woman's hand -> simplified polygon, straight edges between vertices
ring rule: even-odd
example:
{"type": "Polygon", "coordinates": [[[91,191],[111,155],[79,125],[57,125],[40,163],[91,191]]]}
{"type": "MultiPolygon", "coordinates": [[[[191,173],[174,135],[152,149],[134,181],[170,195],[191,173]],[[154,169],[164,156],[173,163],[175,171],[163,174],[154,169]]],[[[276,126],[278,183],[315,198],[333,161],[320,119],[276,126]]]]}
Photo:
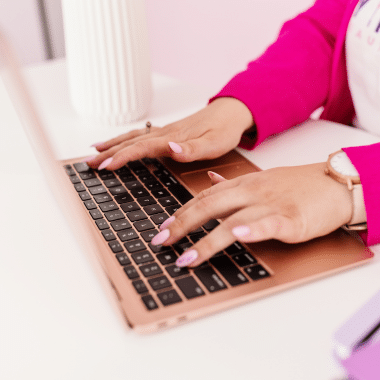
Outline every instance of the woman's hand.
{"type": "Polygon", "coordinates": [[[152,244],[171,245],[211,219],[222,218],[224,221],[187,251],[176,261],[178,266],[197,266],[237,240],[243,242],[257,242],[270,239],[276,239],[288,243],[296,243],[306,241],[330,233],[350,220],[352,212],[351,195],[346,185],[339,183],[324,173],[325,162],[304,166],[276,168],[246,175],[228,181],[211,174],[215,185],[205,190],[181,208],[161,226],[161,232],[152,239],[152,244]]]}
{"type": "Polygon", "coordinates": [[[152,127],[150,134],[145,134],[145,129],[135,130],[103,143],[93,144],[101,154],[85,161],[93,168],[113,170],[120,168],[128,162],[146,157],[153,158],[161,156],[169,156],[180,162],[189,162],[204,159],[211,159],[221,156],[236,147],[240,141],[242,134],[253,125],[252,115],[247,107],[241,102],[233,98],[220,98],[215,100],[202,110],[186,118],[161,128],[152,127]]]}

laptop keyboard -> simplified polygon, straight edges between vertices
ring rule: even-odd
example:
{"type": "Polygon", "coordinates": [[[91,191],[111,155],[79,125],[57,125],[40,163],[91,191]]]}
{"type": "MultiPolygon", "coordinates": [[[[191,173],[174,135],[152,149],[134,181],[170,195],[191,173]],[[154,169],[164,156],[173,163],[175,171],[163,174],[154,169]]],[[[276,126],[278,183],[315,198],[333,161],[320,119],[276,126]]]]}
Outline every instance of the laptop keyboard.
{"type": "Polygon", "coordinates": [[[158,160],[149,158],[130,162],[125,166],[115,171],[99,171],[89,168],[86,163],[76,163],[72,165],[65,165],[65,169],[79,196],[121,267],[148,310],[152,310],[189,300],[232,287],[243,285],[270,276],[269,272],[237,241],[211,258],[209,261],[194,269],[180,268],[175,265],[177,257],[212,230],[220,223],[216,220],[211,220],[186,236],[172,246],[153,246],[150,241],[159,231],[159,226],[179,208],[193,197],[158,160]]]}

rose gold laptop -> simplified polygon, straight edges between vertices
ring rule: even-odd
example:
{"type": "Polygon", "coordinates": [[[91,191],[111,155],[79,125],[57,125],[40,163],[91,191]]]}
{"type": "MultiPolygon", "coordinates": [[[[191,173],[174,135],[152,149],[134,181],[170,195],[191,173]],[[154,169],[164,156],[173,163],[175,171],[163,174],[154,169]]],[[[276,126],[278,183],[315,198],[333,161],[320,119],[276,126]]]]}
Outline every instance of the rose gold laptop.
{"type": "Polygon", "coordinates": [[[158,231],[158,226],[179,207],[200,191],[210,185],[207,170],[211,169],[229,179],[259,169],[234,151],[216,160],[183,164],[167,159],[146,159],[132,162],[115,172],[92,170],[78,158],[59,162],[55,159],[51,146],[9,46],[0,33],[0,51],[1,73],[33,147],[50,185],[84,251],[97,258],[103,273],[100,277],[108,279],[126,323],[139,332],[150,332],[169,327],[228,308],[365,263],[373,257],[373,253],[357,239],[339,230],[325,237],[297,245],[288,245],[275,241],[247,245],[236,242],[195,270],[181,269],[174,265],[178,255],[214,228],[219,222],[213,219],[171,247],[151,246],[150,241],[158,231]]]}

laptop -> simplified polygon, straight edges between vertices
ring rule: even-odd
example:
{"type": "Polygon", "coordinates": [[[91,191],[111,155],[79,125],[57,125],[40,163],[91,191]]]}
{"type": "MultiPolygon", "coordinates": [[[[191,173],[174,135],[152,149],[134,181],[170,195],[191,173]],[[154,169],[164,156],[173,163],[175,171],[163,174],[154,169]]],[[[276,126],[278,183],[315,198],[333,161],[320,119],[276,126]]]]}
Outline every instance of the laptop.
{"type": "Polygon", "coordinates": [[[57,161],[43,125],[11,48],[4,36],[0,32],[0,68],[1,76],[23,124],[24,128],[52,191],[83,249],[95,263],[95,268],[100,269],[100,279],[105,279],[126,324],[139,333],[150,333],[185,323],[194,319],[218,312],[366,263],[373,257],[373,253],[357,238],[340,229],[326,236],[301,244],[285,244],[274,240],[252,244],[236,242],[218,253],[207,262],[195,269],[179,268],[174,264],[180,254],[218,225],[221,220],[211,220],[191,233],[171,247],[154,246],[150,243],[162,222],[199,192],[211,185],[206,171],[213,170],[228,179],[261,170],[234,150],[215,160],[179,163],[168,158],[144,159],[130,162],[124,167],[113,172],[92,170],[79,158],[57,161]]]}

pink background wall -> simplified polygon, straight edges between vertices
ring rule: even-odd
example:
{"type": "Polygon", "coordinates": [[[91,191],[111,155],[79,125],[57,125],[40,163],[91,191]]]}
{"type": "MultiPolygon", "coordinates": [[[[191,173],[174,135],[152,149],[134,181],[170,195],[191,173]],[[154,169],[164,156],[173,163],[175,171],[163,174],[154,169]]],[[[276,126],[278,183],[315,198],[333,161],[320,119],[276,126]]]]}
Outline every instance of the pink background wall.
{"type": "Polygon", "coordinates": [[[216,91],[221,87],[236,73],[244,69],[247,63],[259,55],[276,36],[282,23],[308,7],[315,1],[311,0],[166,0],[146,0],[148,21],[150,36],[153,70],[176,77],[195,84],[209,87],[212,91],[216,91]]]}

